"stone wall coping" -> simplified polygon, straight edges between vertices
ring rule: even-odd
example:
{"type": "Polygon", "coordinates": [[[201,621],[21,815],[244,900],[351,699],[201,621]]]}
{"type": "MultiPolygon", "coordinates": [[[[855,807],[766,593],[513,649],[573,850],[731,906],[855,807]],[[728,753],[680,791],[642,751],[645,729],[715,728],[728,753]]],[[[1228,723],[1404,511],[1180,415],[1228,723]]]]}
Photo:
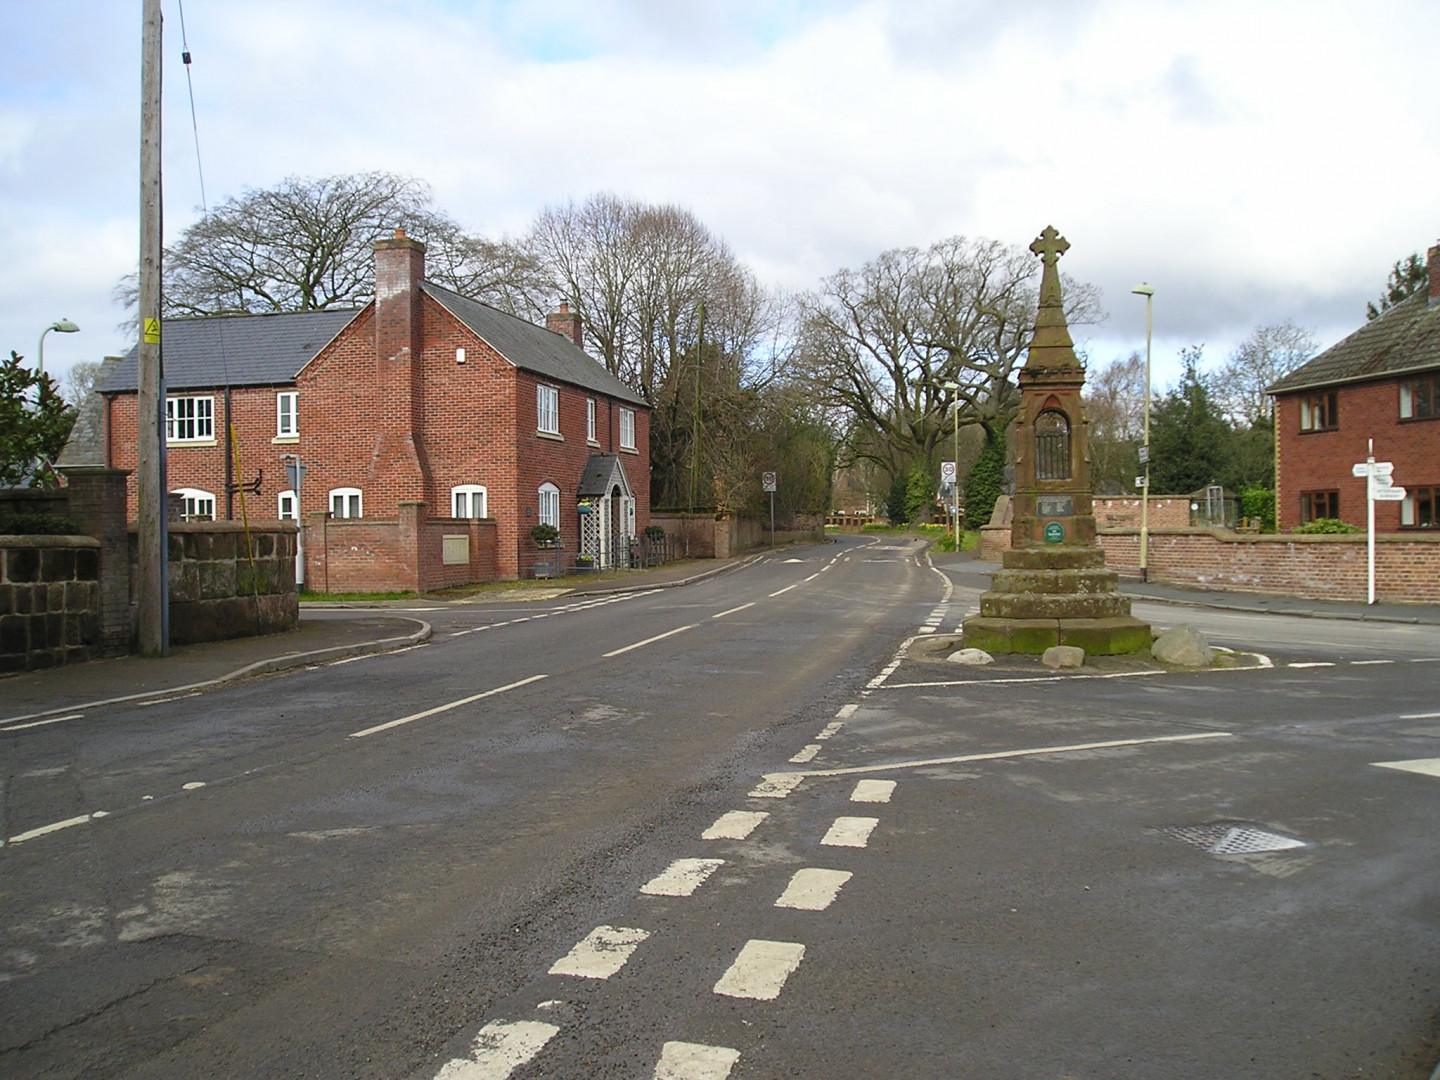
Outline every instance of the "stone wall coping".
{"type": "MultiPolygon", "coordinates": [[[[243,534],[246,530],[244,522],[232,521],[189,522],[168,522],[167,529],[168,534],[221,534],[228,533],[243,534]]],[[[285,533],[298,533],[299,529],[295,522],[287,520],[271,519],[253,520],[249,526],[250,532],[285,533]]],[[[127,528],[131,533],[138,532],[138,523],[130,522],[127,528]]]]}
{"type": "MultiPolygon", "coordinates": [[[[1148,529],[1149,536],[1211,536],[1221,542],[1233,543],[1338,544],[1365,544],[1368,536],[1364,532],[1343,534],[1244,533],[1222,528],[1190,528],[1167,527],[1148,529]]],[[[1440,530],[1417,530],[1413,532],[1376,534],[1376,543],[1407,543],[1440,544],[1440,530]]],[[[1103,528],[1097,530],[1101,535],[1118,536],[1140,536],[1139,527],[1103,528]]]]}
{"type": "Polygon", "coordinates": [[[0,548],[30,547],[39,548],[99,548],[102,542],[94,537],[78,535],[12,534],[0,534],[0,548]]]}

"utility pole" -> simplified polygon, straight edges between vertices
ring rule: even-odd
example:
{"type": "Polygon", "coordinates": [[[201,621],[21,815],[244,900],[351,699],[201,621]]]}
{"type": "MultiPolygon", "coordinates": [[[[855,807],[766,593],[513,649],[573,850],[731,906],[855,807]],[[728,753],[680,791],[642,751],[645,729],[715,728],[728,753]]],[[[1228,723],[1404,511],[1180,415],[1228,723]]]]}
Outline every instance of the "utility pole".
{"type": "Polygon", "coordinates": [[[161,0],[143,0],[140,178],[140,231],[138,287],[139,320],[137,430],[138,555],[137,582],[139,651],[151,657],[168,655],[168,618],[166,502],[162,431],[163,381],[160,320],[162,227],[161,142],[162,35],[161,0]]]}

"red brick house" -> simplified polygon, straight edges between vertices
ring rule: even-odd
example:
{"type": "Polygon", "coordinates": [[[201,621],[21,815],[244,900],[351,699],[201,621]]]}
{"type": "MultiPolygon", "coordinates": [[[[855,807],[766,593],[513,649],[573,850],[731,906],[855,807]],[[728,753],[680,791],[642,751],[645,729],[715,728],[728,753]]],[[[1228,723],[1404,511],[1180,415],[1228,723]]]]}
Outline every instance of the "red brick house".
{"type": "MultiPolygon", "coordinates": [[[[164,328],[167,479],[189,517],[239,518],[243,496],[249,517],[304,519],[306,584],[322,590],[425,588],[525,573],[533,560],[532,526],[546,522],[559,528],[562,546],[603,566],[618,561],[627,540],[648,525],[649,411],[643,399],[582,350],[580,319],[563,304],[544,329],[424,280],[424,246],[399,232],[376,245],[376,299],[361,309],[166,321],[164,328]],[[286,461],[303,465],[299,498],[287,476],[286,461]]],[[[104,384],[106,464],[135,468],[137,365],[133,350],[104,384]]]]}
{"type": "Polygon", "coordinates": [[[1336,518],[1364,529],[1367,522],[1366,480],[1352,475],[1352,465],[1366,461],[1368,441],[1373,439],[1376,460],[1394,462],[1393,484],[1407,489],[1404,501],[1376,502],[1376,532],[1389,533],[1440,527],[1440,244],[1428,250],[1429,284],[1268,388],[1276,403],[1276,490],[1278,526],[1284,531],[1318,518],[1336,518]]]}

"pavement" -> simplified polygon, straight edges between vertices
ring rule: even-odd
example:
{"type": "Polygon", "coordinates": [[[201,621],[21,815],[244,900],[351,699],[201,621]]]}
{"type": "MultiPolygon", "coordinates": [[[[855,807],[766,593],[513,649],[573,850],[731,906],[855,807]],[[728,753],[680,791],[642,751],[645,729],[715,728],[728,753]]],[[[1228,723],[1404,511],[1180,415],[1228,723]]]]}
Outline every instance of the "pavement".
{"type": "MultiPolygon", "coordinates": [[[[689,560],[556,589],[526,587],[451,598],[428,597],[401,601],[304,603],[297,629],[282,634],[174,647],[166,658],[119,657],[0,678],[0,730],[52,720],[73,711],[121,701],[143,700],[196,691],[230,681],[372,653],[413,647],[427,640],[433,631],[424,613],[513,601],[549,599],[682,586],[743,567],[763,556],[753,554],[712,563],[689,560]]],[[[1135,599],[1173,604],[1305,617],[1440,625],[1440,605],[1322,601],[1275,595],[1232,592],[1122,579],[1120,590],[1135,599]]],[[[999,565],[963,555],[932,554],[932,561],[961,585],[984,590],[999,565]]]]}

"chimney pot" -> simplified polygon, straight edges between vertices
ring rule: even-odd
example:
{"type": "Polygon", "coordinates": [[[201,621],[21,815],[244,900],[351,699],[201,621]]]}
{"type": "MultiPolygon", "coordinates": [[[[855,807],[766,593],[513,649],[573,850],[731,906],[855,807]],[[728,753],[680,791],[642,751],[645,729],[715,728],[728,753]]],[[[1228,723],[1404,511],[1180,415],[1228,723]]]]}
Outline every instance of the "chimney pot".
{"type": "Polygon", "coordinates": [[[394,239],[402,239],[406,238],[406,234],[404,228],[397,227],[394,231],[394,239]]]}
{"type": "Polygon", "coordinates": [[[547,330],[568,338],[579,348],[583,348],[583,330],[580,316],[576,313],[571,311],[568,303],[562,301],[559,305],[559,311],[547,315],[546,322],[547,330]]]}

